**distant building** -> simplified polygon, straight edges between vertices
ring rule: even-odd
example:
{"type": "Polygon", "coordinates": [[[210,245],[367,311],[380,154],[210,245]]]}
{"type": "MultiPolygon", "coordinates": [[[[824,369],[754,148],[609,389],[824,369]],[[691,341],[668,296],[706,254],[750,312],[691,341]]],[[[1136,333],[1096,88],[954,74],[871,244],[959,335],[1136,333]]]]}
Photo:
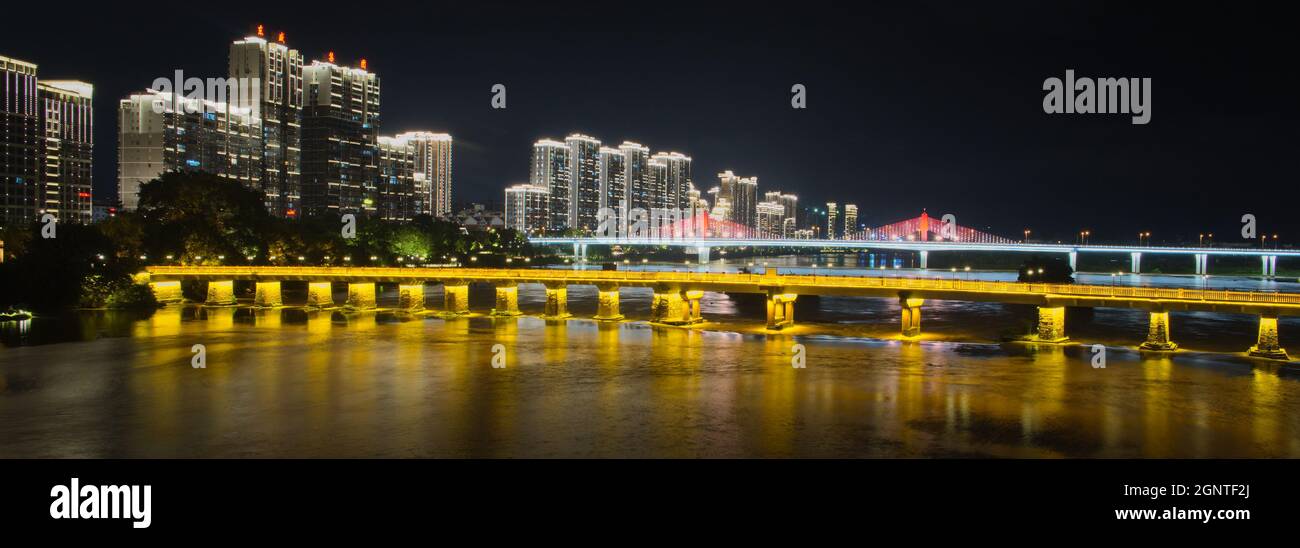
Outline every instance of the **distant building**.
{"type": "Polygon", "coordinates": [[[758,203],[756,207],[758,236],[761,238],[779,238],[783,237],[784,222],[784,208],[778,201],[764,201],[758,203]]]}
{"type": "Polygon", "coordinates": [[[387,219],[409,218],[423,214],[439,217],[450,213],[452,137],[445,133],[417,132],[407,132],[390,137],[382,136],[377,139],[379,151],[378,180],[379,208],[381,217],[387,219]]]}
{"type": "Polygon", "coordinates": [[[651,165],[662,167],[656,171],[652,171],[656,176],[662,178],[661,182],[657,180],[654,186],[657,192],[663,192],[657,207],[675,209],[685,209],[689,207],[688,194],[689,189],[693,187],[692,172],[692,159],[680,153],[674,152],[662,152],[654,154],[651,158],[651,165]]]}
{"type": "Polygon", "coordinates": [[[860,230],[858,226],[858,213],[856,204],[844,204],[844,227],[843,234],[844,239],[862,239],[859,234],[860,230]]]}
{"type": "Polygon", "coordinates": [[[487,205],[475,203],[457,213],[441,217],[445,220],[457,223],[467,230],[484,230],[493,229],[498,230],[506,228],[504,216],[501,212],[488,209],[487,205]]]}
{"type": "Polygon", "coordinates": [[[650,175],[650,153],[649,148],[633,142],[625,141],[618,147],[624,158],[625,172],[624,178],[629,209],[638,208],[647,211],[655,206],[657,199],[653,191],[650,175]]]}
{"type": "Polygon", "coordinates": [[[841,238],[839,219],[838,204],[835,202],[827,202],[827,221],[825,233],[827,239],[833,240],[841,238]]]}
{"type": "Polygon", "coordinates": [[[718,174],[720,181],[719,200],[726,200],[728,204],[728,215],[726,219],[743,226],[757,228],[757,177],[738,177],[730,169],[718,174]]]}
{"type": "Polygon", "coordinates": [[[115,205],[105,204],[92,204],[92,223],[97,223],[105,221],[116,216],[118,209],[115,205]]]}
{"type": "Polygon", "coordinates": [[[519,184],[507,188],[505,192],[505,226],[530,235],[541,234],[546,231],[549,220],[549,209],[550,193],[548,188],[529,184],[519,184]]]}
{"type": "Polygon", "coordinates": [[[260,123],[252,117],[249,110],[221,103],[187,98],[171,93],[149,90],[121,99],[118,109],[119,146],[118,151],[118,199],[122,209],[128,211],[137,209],[139,186],[171,171],[203,171],[254,189],[261,189],[262,164],[261,141],[258,131],[260,123]]]}

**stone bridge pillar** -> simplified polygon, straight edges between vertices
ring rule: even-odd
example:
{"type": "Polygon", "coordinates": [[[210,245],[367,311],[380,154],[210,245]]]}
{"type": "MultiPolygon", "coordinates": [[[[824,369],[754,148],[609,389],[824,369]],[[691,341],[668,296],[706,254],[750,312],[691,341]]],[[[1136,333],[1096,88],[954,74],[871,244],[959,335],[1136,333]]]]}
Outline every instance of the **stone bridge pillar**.
{"type": "Polygon", "coordinates": [[[1277,258],[1274,254],[1269,256],[1261,256],[1262,268],[1262,276],[1268,278],[1276,277],[1276,260],[1277,258]]]}
{"type": "Polygon", "coordinates": [[[1141,273],[1141,260],[1142,252],[1130,252],[1131,258],[1131,272],[1136,274],[1137,273],[1141,273]]]}
{"type": "Polygon", "coordinates": [[[619,286],[612,284],[602,284],[597,286],[598,292],[598,310],[594,319],[604,321],[616,321],[621,320],[625,317],[620,313],[620,307],[619,286]]]}
{"type": "Polygon", "coordinates": [[[512,317],[522,315],[518,308],[518,286],[517,282],[511,281],[502,281],[496,283],[495,292],[495,305],[491,312],[492,316],[512,317]]]}
{"type": "Polygon", "coordinates": [[[919,335],[921,330],[921,308],[925,299],[909,297],[907,294],[900,295],[901,319],[901,332],[904,337],[913,337],[919,335]]]}
{"type": "Polygon", "coordinates": [[[1208,254],[1195,254],[1195,267],[1196,265],[1195,273],[1199,275],[1208,274],[1208,254]]]}
{"type": "Polygon", "coordinates": [[[376,308],[376,284],[373,282],[350,282],[348,285],[348,295],[346,306],[351,308],[364,310],[376,308]]]}
{"type": "Polygon", "coordinates": [[[282,298],[280,281],[258,281],[256,284],[254,306],[259,307],[278,307],[283,305],[282,298]]]}
{"type": "Polygon", "coordinates": [[[331,282],[317,282],[313,281],[308,283],[307,307],[322,308],[334,307],[331,282]]]}
{"type": "Polygon", "coordinates": [[[928,269],[928,250],[919,251],[920,261],[920,269],[924,270],[928,269]]]}
{"type": "Polygon", "coordinates": [[[550,319],[558,319],[567,318],[571,316],[567,309],[567,285],[563,283],[547,283],[545,287],[546,295],[546,301],[544,317],[550,319]]]}
{"type": "Polygon", "coordinates": [[[425,307],[425,283],[408,283],[406,284],[399,284],[398,308],[405,311],[414,312],[422,311],[425,307]]]}
{"type": "Polygon", "coordinates": [[[769,290],[766,303],[767,317],[766,328],[772,330],[778,330],[794,325],[794,305],[797,295],[792,293],[788,293],[778,290],[769,290]]]}
{"type": "Polygon", "coordinates": [[[1032,340],[1039,342],[1057,343],[1069,340],[1065,333],[1065,306],[1042,306],[1038,308],[1039,316],[1037,330],[1032,340]]]}
{"type": "Polygon", "coordinates": [[[1278,330],[1278,319],[1276,314],[1266,314],[1260,316],[1257,344],[1249,349],[1248,355],[1255,357],[1283,360],[1289,359],[1285,349],[1280,346],[1278,330]]]}
{"type": "Polygon", "coordinates": [[[706,246],[697,246],[697,260],[700,265],[705,266],[709,263],[710,259],[710,247],[706,246]]]}
{"type": "Polygon", "coordinates": [[[456,317],[469,314],[469,298],[468,283],[462,280],[448,280],[444,282],[444,309],[442,313],[442,317],[456,317]]]}
{"type": "Polygon", "coordinates": [[[1071,270],[1077,272],[1078,268],[1077,266],[1078,258],[1078,251],[1070,251],[1068,254],[1068,260],[1071,270]]]}
{"type": "Polygon", "coordinates": [[[704,292],[701,290],[686,290],[681,292],[683,298],[686,306],[686,321],[691,324],[703,322],[701,308],[701,301],[704,292]]]}
{"type": "Polygon", "coordinates": [[[682,296],[682,291],[676,287],[656,287],[654,291],[651,310],[651,322],[673,325],[679,325],[686,322],[689,317],[689,308],[682,296]]]}
{"type": "Polygon", "coordinates": [[[1169,313],[1166,311],[1152,311],[1150,314],[1150,322],[1148,336],[1145,342],[1140,345],[1141,350],[1158,351],[1171,351],[1177,349],[1177,344],[1171,341],[1169,318],[1169,313]]]}
{"type": "Polygon", "coordinates": [[[210,280],[207,285],[207,296],[205,301],[205,305],[216,306],[235,305],[236,303],[233,286],[233,280],[210,280]]]}
{"type": "Polygon", "coordinates": [[[153,292],[156,299],[161,303],[181,302],[183,298],[180,281],[163,281],[161,282],[149,282],[149,286],[153,292]]]}

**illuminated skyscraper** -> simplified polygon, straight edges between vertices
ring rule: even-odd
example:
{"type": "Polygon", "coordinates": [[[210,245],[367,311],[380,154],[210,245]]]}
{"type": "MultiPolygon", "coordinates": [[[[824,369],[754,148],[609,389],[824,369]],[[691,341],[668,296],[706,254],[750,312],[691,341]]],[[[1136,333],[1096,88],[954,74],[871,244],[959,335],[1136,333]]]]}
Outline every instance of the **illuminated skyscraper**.
{"type": "Polygon", "coordinates": [[[529,184],[519,184],[507,188],[505,192],[505,219],[506,227],[514,229],[526,234],[540,234],[546,231],[549,220],[549,212],[550,192],[547,188],[529,184]]]}
{"type": "MultiPolygon", "coordinates": [[[[380,83],[377,75],[365,69],[337,65],[330,61],[315,61],[303,70],[304,98],[302,121],[302,210],[310,215],[354,213],[375,214],[379,209],[377,143],[380,106],[380,83]]],[[[396,206],[409,212],[409,207],[396,206]]]]}
{"type": "Polygon", "coordinates": [[[565,143],[547,139],[543,139],[534,143],[530,171],[530,184],[547,189],[549,193],[549,222],[546,229],[550,231],[561,231],[570,228],[570,209],[571,205],[570,192],[569,163],[568,159],[569,149],[565,143]]]}
{"type": "Polygon", "coordinates": [[[260,137],[260,124],[252,118],[248,109],[212,101],[203,101],[161,91],[147,90],[120,100],[118,111],[119,146],[118,151],[118,189],[121,206],[125,211],[137,208],[139,187],[168,171],[203,171],[256,190],[261,190],[262,141],[260,137]]]}
{"type": "Polygon", "coordinates": [[[566,137],[565,143],[568,149],[569,195],[569,227],[585,231],[595,230],[597,226],[597,214],[601,200],[599,172],[599,161],[601,142],[597,139],[582,134],[574,134],[566,137]]]}
{"type": "Polygon", "coordinates": [[[40,177],[44,144],[42,110],[38,100],[37,64],[0,56],[0,74],[3,78],[3,102],[0,106],[0,145],[4,146],[0,158],[0,225],[11,226],[34,221],[41,206],[40,177]]]}
{"type": "Polygon", "coordinates": [[[278,33],[275,42],[266,40],[259,25],[257,34],[231,43],[229,63],[229,76],[233,79],[248,79],[257,83],[257,94],[242,94],[230,101],[232,107],[248,109],[250,116],[260,124],[261,149],[263,174],[259,179],[266,196],[266,205],[273,214],[294,217],[301,206],[301,122],[303,103],[303,55],[297,50],[286,47],[284,32],[278,33]]]}

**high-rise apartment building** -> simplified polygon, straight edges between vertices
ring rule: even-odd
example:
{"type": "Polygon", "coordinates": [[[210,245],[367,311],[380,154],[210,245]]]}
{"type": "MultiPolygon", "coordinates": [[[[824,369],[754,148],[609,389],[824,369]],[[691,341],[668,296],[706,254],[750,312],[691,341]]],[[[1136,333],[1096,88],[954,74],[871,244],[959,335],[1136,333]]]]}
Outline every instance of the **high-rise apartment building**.
{"type": "Polygon", "coordinates": [[[657,207],[677,209],[685,209],[688,205],[688,191],[693,185],[691,166],[692,161],[690,157],[676,152],[662,152],[654,154],[651,158],[652,165],[663,166],[652,173],[657,177],[662,177],[662,181],[657,180],[654,187],[656,191],[662,192],[662,196],[657,207]]]}
{"type": "Polygon", "coordinates": [[[93,130],[92,85],[83,82],[62,80],[41,82],[38,77],[36,64],[0,55],[0,85],[3,89],[0,105],[0,227],[37,221],[43,213],[53,214],[59,222],[91,222],[93,130]]]}
{"type": "Polygon", "coordinates": [[[720,200],[725,199],[729,204],[729,215],[727,219],[737,224],[757,229],[757,177],[737,177],[730,169],[718,174],[720,181],[720,200]]]}
{"type": "Polygon", "coordinates": [[[844,239],[858,239],[857,235],[859,230],[858,225],[858,213],[856,204],[844,204],[844,224],[843,235],[844,239]]]}
{"type": "Polygon", "coordinates": [[[626,179],[626,157],[621,149],[609,147],[600,147],[598,161],[599,201],[599,209],[605,209],[616,210],[621,207],[628,207],[628,201],[626,179]]]}
{"type": "Polygon", "coordinates": [[[355,213],[376,214],[379,208],[377,143],[380,106],[380,83],[377,75],[365,69],[337,65],[331,61],[315,61],[303,70],[303,99],[301,137],[301,209],[308,215],[355,213]]]}
{"type": "Polygon", "coordinates": [[[257,36],[250,36],[231,43],[229,59],[229,75],[233,80],[246,79],[257,84],[258,93],[240,95],[231,102],[233,107],[248,109],[250,116],[260,124],[259,130],[262,174],[259,178],[269,211],[276,215],[296,216],[301,205],[301,122],[303,103],[303,57],[300,51],[287,47],[284,32],[279,32],[274,42],[266,40],[259,25],[257,36]]]}
{"type": "Polygon", "coordinates": [[[763,201],[756,204],[757,228],[757,235],[761,238],[779,238],[783,237],[784,214],[784,209],[780,202],[776,201],[763,201]]]}
{"type": "Polygon", "coordinates": [[[526,234],[540,234],[546,231],[549,218],[550,192],[548,188],[529,184],[519,184],[507,188],[505,192],[505,223],[507,228],[511,228],[526,234]]]}
{"type": "Polygon", "coordinates": [[[838,204],[835,202],[827,202],[827,223],[825,229],[825,239],[839,239],[839,217],[838,204]]]}
{"type": "Polygon", "coordinates": [[[92,220],[93,110],[93,86],[83,81],[47,80],[39,82],[38,91],[44,123],[44,162],[41,178],[41,209],[52,214],[61,222],[69,221],[87,224],[92,220]]]}
{"type": "MultiPolygon", "coordinates": [[[[410,191],[412,199],[409,209],[411,216],[423,214],[440,217],[451,213],[452,161],[452,137],[448,134],[423,131],[401,133],[393,137],[378,137],[380,149],[379,186],[381,203],[385,198],[384,182],[392,183],[390,172],[408,171],[410,175],[410,191]],[[396,166],[391,163],[400,158],[409,158],[410,166],[396,166]]],[[[388,207],[380,203],[381,209],[388,207]]]]}
{"type": "Polygon", "coordinates": [[[549,195],[549,220],[547,230],[562,231],[571,227],[569,214],[571,205],[569,164],[569,149],[566,143],[543,138],[534,144],[530,169],[530,185],[548,189],[549,195]]]}
{"type": "Polygon", "coordinates": [[[649,171],[650,153],[649,148],[633,142],[625,141],[618,147],[624,158],[625,172],[624,178],[629,209],[638,208],[647,211],[655,206],[655,198],[649,171]]]}
{"type": "Polygon", "coordinates": [[[584,231],[591,231],[597,229],[597,215],[601,198],[599,172],[601,141],[585,135],[574,134],[566,137],[565,143],[568,148],[568,171],[570,176],[569,185],[570,189],[569,216],[570,227],[584,231]]]}
{"type": "Polygon", "coordinates": [[[120,100],[118,111],[118,197],[123,210],[134,210],[138,205],[139,186],[169,171],[203,171],[259,191],[263,188],[260,178],[263,174],[261,126],[251,115],[250,110],[218,102],[187,98],[173,93],[148,90],[120,100]]]}
{"type": "Polygon", "coordinates": [[[380,136],[377,140],[377,161],[376,168],[378,179],[375,185],[377,197],[377,213],[381,219],[407,221],[422,213],[427,192],[421,191],[426,185],[422,175],[416,173],[416,147],[406,140],[394,137],[380,136]]]}

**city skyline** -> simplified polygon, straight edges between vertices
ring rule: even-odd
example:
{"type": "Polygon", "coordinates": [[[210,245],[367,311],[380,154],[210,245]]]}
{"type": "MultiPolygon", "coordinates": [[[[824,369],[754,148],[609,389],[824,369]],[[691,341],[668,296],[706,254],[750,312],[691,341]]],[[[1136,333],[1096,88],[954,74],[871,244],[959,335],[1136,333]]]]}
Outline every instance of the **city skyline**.
{"type": "MultiPolygon", "coordinates": [[[[306,14],[268,13],[261,21],[270,29],[280,30],[311,59],[333,51],[350,63],[365,57],[390,80],[385,90],[385,126],[391,133],[433,127],[458,135],[456,202],[498,202],[503,188],[527,180],[526,166],[509,158],[539,135],[564,135],[578,131],[656,143],[665,150],[690,150],[701,174],[731,169],[754,174],[813,203],[854,202],[867,224],[909,217],[918,209],[974,215],[971,223],[1009,236],[1031,227],[1036,235],[1064,239],[1088,227],[1096,239],[1125,240],[1148,230],[1160,241],[1190,241],[1200,233],[1230,233],[1241,213],[1255,214],[1269,233],[1296,234],[1296,223],[1281,201],[1255,199],[1267,186],[1294,179],[1293,166],[1285,162],[1289,120],[1300,118],[1291,102],[1271,99],[1281,88],[1217,60],[1210,68],[1243,78],[1206,78],[1206,68],[1194,66],[1203,47],[1182,31],[1166,30],[1167,44],[1151,44],[1136,23],[1115,23],[1103,44],[1065,14],[1083,19],[1101,6],[1067,10],[1043,53],[1009,52],[1000,41],[954,50],[964,36],[954,20],[969,15],[987,26],[1012,28],[1025,17],[1009,9],[962,12],[927,20],[926,32],[913,41],[886,27],[856,43],[834,36],[837,22],[793,15],[790,36],[822,54],[812,59],[762,46],[756,37],[682,56],[703,37],[666,45],[644,23],[632,20],[622,38],[605,37],[610,47],[645,59],[671,57],[673,73],[699,83],[706,69],[738,85],[627,85],[629,75],[664,75],[668,65],[641,64],[634,70],[613,72],[576,97],[566,84],[534,69],[536,52],[519,49],[527,40],[560,43],[589,31],[582,16],[544,19],[557,32],[505,40],[508,33],[539,13],[522,6],[506,14],[500,30],[455,26],[474,11],[456,8],[441,18],[426,47],[397,49],[371,35],[340,36],[326,32],[327,20],[306,14]],[[1146,55],[1090,74],[1152,74],[1157,114],[1145,127],[1043,114],[1041,79],[1063,73],[1058,58],[1080,59],[1078,66],[1105,64],[1131,48],[1146,55]],[[969,61],[949,74],[900,73],[901,65],[938,53],[947,59],[969,61]],[[1207,118],[1184,114],[1212,99],[1214,104],[1252,104],[1253,109],[1207,118]],[[1056,189],[1124,198],[1095,203],[1058,201],[1056,189]],[[491,86],[499,80],[508,86],[510,108],[496,112],[488,106],[491,86]],[[920,50],[891,60],[868,54],[876,46],[911,44],[920,50]],[[789,109],[791,82],[808,85],[809,110],[789,109]],[[1099,207],[1115,220],[1102,229],[1091,225],[1099,207]],[[457,56],[421,58],[455,44],[457,56]],[[968,78],[981,71],[1003,77],[984,82],[968,78]],[[1183,190],[1203,187],[1215,197],[1183,190]],[[1227,192],[1244,186],[1257,192],[1227,192]],[[998,194],[978,191],[995,185],[998,194]]],[[[101,119],[111,102],[176,69],[221,76],[227,59],[209,43],[249,33],[255,17],[214,18],[181,32],[156,25],[156,36],[114,36],[89,28],[70,38],[123,61],[100,67],[73,56],[36,53],[22,28],[4,54],[36,61],[44,73],[94,82],[101,119]],[[183,47],[148,47],[173,32],[183,47]]],[[[114,129],[102,123],[96,126],[95,193],[100,196],[112,191],[114,129]]],[[[1247,51],[1259,63],[1267,63],[1269,33],[1257,33],[1220,58],[1247,51]]],[[[727,16],[726,10],[699,8],[682,25],[683,31],[705,27],[727,16]]],[[[920,28],[922,14],[903,9],[888,20],[898,28],[920,28]]],[[[386,20],[393,36],[406,36],[427,19],[386,20]]],[[[773,29],[776,22],[766,16],[745,15],[756,28],[773,29]]],[[[1155,15],[1139,11],[1131,16],[1144,22],[1155,15]]]]}

